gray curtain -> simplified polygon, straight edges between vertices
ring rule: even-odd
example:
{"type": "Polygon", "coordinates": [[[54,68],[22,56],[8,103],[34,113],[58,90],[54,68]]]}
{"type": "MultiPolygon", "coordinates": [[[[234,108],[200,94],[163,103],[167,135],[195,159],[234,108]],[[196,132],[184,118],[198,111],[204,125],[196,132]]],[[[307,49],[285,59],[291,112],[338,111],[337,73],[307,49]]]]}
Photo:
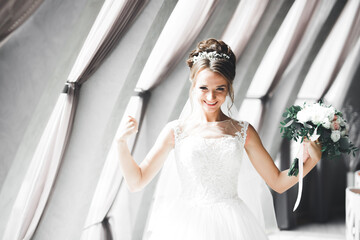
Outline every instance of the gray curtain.
{"type": "MultiPolygon", "coordinates": [[[[262,120],[261,136],[271,155],[275,158],[281,146],[280,163],[282,169],[288,169],[290,158],[289,143],[283,142],[275,125],[281,120],[281,113],[285,111],[285,108],[293,104],[301,92],[301,86],[307,85],[314,90],[312,94],[317,99],[326,94],[340,70],[349,53],[354,47],[354,43],[358,37],[358,23],[359,5],[357,1],[348,1],[344,7],[344,3],[340,1],[319,1],[319,8],[311,21],[305,36],[305,41],[301,43],[300,50],[296,54],[293,63],[289,62],[289,67],[284,73],[278,85],[273,87],[265,96],[262,120]],[[321,84],[316,85],[319,81],[321,84]]],[[[331,214],[330,208],[331,202],[331,186],[327,186],[326,181],[327,176],[332,169],[326,160],[319,163],[304,181],[304,197],[302,205],[296,213],[291,212],[291,206],[295,201],[296,187],[291,189],[284,194],[280,195],[275,194],[275,200],[278,217],[279,228],[286,229],[296,226],[296,217],[308,211],[313,218],[319,221],[324,221],[328,220],[331,214]],[[307,206],[310,200],[312,206],[307,206]],[[318,188],[313,187],[317,183],[318,188]]]]}
{"type": "MultiPolygon", "coordinates": [[[[139,122],[139,130],[141,130],[141,120],[146,108],[150,91],[157,86],[179,61],[187,51],[194,40],[200,32],[217,5],[218,0],[193,2],[190,0],[182,0],[177,3],[166,23],[143,68],[135,88],[139,93],[131,97],[119,125],[121,127],[128,114],[134,116],[139,122]]],[[[122,206],[121,202],[126,201],[130,194],[121,178],[121,174],[116,153],[116,145],[114,141],[108,155],[95,192],[83,233],[82,239],[103,239],[106,235],[104,225],[105,221],[110,225],[106,228],[113,239],[119,239],[124,238],[129,239],[134,237],[128,228],[129,222],[131,226],[132,219],[128,218],[133,210],[138,207],[136,202],[125,204],[126,208],[116,209],[122,206]]],[[[128,141],[129,149],[132,149],[136,140],[135,135],[128,141]]]]}
{"type": "Polygon", "coordinates": [[[8,36],[31,16],[41,4],[44,0],[1,0],[0,3],[0,47],[8,36]]]}
{"type": "Polygon", "coordinates": [[[99,66],[117,43],[126,29],[132,23],[147,1],[126,1],[122,2],[107,0],[104,4],[86,40],[70,73],[63,91],[60,95],[37,147],[21,187],[11,211],[4,235],[4,239],[30,239],[35,231],[45,207],[64,153],[70,137],[78,100],[80,85],[84,83],[99,66]]]}

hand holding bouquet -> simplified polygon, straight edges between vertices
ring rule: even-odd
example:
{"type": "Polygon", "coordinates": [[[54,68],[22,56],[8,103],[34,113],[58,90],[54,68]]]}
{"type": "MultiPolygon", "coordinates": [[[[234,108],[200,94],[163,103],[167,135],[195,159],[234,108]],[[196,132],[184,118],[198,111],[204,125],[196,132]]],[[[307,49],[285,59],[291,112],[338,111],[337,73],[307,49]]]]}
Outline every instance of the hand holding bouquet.
{"type": "MultiPolygon", "coordinates": [[[[310,139],[313,145],[315,141],[321,146],[322,158],[332,158],[339,157],[341,153],[355,154],[355,152],[359,150],[350,141],[348,135],[349,126],[342,116],[342,113],[331,106],[325,106],[321,100],[317,103],[310,104],[304,103],[303,107],[294,105],[287,109],[283,116],[285,118],[283,122],[281,122],[281,134],[282,132],[284,137],[298,141],[300,137],[301,144],[305,140],[308,144],[310,139]]],[[[294,208],[294,212],[299,204],[301,199],[302,187],[303,163],[309,158],[308,147],[302,146],[304,149],[302,156],[295,158],[288,172],[288,176],[299,176],[299,185],[298,196],[294,208]]]]}
{"type": "MultiPolygon", "coordinates": [[[[282,132],[284,137],[298,141],[300,137],[302,143],[304,138],[310,139],[312,141],[318,140],[322,147],[322,158],[332,158],[339,157],[341,153],[346,153],[350,154],[352,152],[354,156],[358,148],[351,143],[348,136],[349,127],[341,112],[337,111],[334,107],[324,105],[321,100],[317,103],[310,104],[304,103],[303,107],[294,105],[287,109],[283,115],[284,121],[280,123],[282,125],[281,130],[281,134],[282,132]]],[[[298,164],[298,159],[296,158],[292,164],[288,173],[289,176],[297,176],[299,171],[298,164]]]]}

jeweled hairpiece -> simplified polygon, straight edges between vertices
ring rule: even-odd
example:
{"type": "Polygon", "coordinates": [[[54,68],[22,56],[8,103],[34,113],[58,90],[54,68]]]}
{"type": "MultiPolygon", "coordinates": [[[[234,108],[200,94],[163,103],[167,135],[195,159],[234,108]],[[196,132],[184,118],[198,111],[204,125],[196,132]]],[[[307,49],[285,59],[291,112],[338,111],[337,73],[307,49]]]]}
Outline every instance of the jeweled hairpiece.
{"type": "Polygon", "coordinates": [[[209,59],[210,61],[215,60],[222,59],[220,58],[230,59],[230,57],[226,54],[222,53],[218,53],[215,51],[211,52],[201,52],[196,56],[194,56],[192,60],[193,60],[193,64],[194,64],[201,59],[209,59]]]}

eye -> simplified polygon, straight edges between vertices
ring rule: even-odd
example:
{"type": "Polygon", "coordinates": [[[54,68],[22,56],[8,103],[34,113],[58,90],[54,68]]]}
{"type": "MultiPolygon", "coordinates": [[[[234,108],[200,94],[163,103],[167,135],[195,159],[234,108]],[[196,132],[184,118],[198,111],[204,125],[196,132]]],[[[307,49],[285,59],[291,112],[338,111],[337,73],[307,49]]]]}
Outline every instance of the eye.
{"type": "Polygon", "coordinates": [[[198,87],[202,90],[207,90],[207,87],[201,86],[203,87],[198,87]]]}
{"type": "Polygon", "coordinates": [[[225,88],[223,87],[221,87],[216,89],[219,91],[225,91],[225,88]]]}

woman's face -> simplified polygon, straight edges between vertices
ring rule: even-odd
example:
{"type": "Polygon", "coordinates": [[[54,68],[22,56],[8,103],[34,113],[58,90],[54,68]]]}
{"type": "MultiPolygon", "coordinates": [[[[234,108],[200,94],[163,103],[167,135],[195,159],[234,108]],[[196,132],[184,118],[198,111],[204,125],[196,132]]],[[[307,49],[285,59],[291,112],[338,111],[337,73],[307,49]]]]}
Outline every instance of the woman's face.
{"type": "Polygon", "coordinates": [[[218,111],[221,106],[225,101],[226,97],[228,93],[228,85],[227,81],[221,74],[213,72],[206,68],[198,73],[196,77],[196,83],[193,90],[193,94],[194,100],[198,102],[203,110],[206,112],[214,112],[218,111]]]}

